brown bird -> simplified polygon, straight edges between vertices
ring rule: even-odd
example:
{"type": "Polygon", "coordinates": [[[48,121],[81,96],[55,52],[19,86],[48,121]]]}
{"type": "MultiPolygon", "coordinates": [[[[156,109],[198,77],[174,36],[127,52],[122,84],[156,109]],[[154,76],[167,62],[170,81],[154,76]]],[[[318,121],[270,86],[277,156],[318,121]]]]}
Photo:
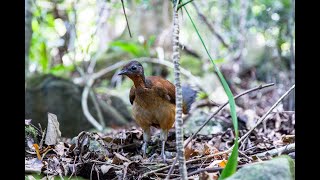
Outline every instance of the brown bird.
{"type": "MultiPolygon", "coordinates": [[[[153,76],[145,77],[144,72],[143,66],[137,61],[131,61],[122,68],[118,75],[125,75],[131,79],[134,84],[131,88],[129,96],[130,103],[133,105],[132,110],[133,116],[137,124],[142,128],[143,132],[143,137],[144,143],[142,147],[143,155],[146,156],[146,150],[148,143],[151,139],[150,128],[152,126],[161,129],[160,138],[162,142],[161,156],[165,161],[165,155],[164,151],[165,143],[167,139],[169,129],[171,129],[175,121],[175,86],[169,81],[158,76],[153,76]]],[[[191,105],[194,101],[196,96],[196,91],[192,89],[188,86],[182,86],[183,106],[183,113],[187,114],[189,110],[191,105]]]]}

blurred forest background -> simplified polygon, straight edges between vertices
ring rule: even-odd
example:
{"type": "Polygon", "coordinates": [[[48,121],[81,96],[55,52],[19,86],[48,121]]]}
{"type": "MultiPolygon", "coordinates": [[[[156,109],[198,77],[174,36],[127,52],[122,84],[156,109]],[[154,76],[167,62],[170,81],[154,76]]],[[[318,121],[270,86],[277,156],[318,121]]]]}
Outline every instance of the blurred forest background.
{"type": "MultiPolygon", "coordinates": [[[[137,58],[142,60],[146,75],[160,75],[173,82],[173,69],[167,66],[172,54],[172,2],[167,0],[132,0],[124,1],[125,10],[132,35],[130,38],[121,2],[118,0],[26,0],[25,22],[25,68],[26,80],[25,113],[26,119],[32,119],[33,123],[41,123],[42,128],[46,127],[48,112],[56,114],[60,123],[60,128],[63,136],[73,136],[84,130],[93,128],[84,113],[81,102],[83,89],[89,75],[121,62],[137,58]]],[[[208,48],[211,55],[227,80],[234,95],[264,83],[275,83],[275,87],[262,96],[262,92],[258,92],[251,96],[236,101],[239,112],[238,116],[249,115],[248,109],[253,110],[254,114],[260,116],[284,93],[295,83],[295,62],[294,53],[295,31],[294,1],[288,0],[196,0],[186,6],[195,22],[208,48]],[[249,98],[259,99],[254,101],[249,98]]],[[[197,101],[197,106],[202,108],[193,113],[191,122],[204,121],[207,114],[215,104],[221,104],[227,101],[227,97],[192,25],[185,12],[179,13],[180,21],[181,67],[190,72],[182,75],[182,82],[190,84],[200,92],[197,101]]],[[[101,125],[114,128],[127,126],[132,122],[131,107],[128,96],[132,83],[129,79],[117,75],[120,66],[96,80],[88,99],[89,110],[95,119],[99,121],[101,125]]],[[[295,111],[294,94],[291,94],[279,108],[286,111],[295,111]]],[[[207,131],[213,129],[203,129],[207,131]]]]}

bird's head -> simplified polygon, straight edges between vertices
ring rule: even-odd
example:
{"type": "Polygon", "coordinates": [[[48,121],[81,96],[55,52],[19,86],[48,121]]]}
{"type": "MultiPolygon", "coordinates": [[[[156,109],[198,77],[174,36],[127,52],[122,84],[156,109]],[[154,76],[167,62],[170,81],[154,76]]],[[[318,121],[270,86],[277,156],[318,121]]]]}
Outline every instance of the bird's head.
{"type": "Polygon", "coordinates": [[[118,74],[119,75],[125,75],[129,77],[130,79],[134,79],[140,77],[144,78],[144,70],[142,65],[137,61],[131,61],[125,65],[118,74]]]}

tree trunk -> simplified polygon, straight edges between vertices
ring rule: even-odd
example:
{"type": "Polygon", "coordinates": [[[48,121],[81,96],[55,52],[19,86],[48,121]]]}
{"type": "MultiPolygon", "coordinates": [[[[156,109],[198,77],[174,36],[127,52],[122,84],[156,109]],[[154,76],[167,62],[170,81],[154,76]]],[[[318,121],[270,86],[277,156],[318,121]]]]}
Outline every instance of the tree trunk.
{"type": "Polygon", "coordinates": [[[31,20],[32,22],[32,1],[30,0],[25,0],[25,80],[28,74],[29,64],[29,55],[30,43],[32,35],[31,20]]]}
{"type": "Polygon", "coordinates": [[[187,173],[185,160],[184,149],[183,129],[182,108],[182,92],[180,80],[180,67],[179,62],[180,58],[179,51],[179,22],[177,9],[176,11],[174,6],[173,11],[173,40],[173,54],[172,56],[174,64],[174,74],[175,80],[174,80],[176,91],[176,112],[175,121],[176,137],[177,159],[178,159],[180,175],[181,175],[181,179],[187,179],[187,173]]]}

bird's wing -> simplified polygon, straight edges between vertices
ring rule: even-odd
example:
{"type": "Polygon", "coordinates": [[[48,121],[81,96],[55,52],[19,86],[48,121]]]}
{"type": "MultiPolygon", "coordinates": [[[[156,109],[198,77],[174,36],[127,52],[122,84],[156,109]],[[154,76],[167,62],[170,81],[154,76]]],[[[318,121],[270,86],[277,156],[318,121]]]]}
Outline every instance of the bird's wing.
{"type": "Polygon", "coordinates": [[[130,102],[132,105],[135,98],[135,89],[136,89],[133,85],[130,90],[129,97],[130,102]]]}
{"type": "Polygon", "coordinates": [[[147,86],[148,86],[155,90],[159,96],[164,98],[171,102],[173,104],[175,104],[175,86],[169,81],[162,78],[158,76],[149,76],[151,77],[147,77],[147,86]]]}

